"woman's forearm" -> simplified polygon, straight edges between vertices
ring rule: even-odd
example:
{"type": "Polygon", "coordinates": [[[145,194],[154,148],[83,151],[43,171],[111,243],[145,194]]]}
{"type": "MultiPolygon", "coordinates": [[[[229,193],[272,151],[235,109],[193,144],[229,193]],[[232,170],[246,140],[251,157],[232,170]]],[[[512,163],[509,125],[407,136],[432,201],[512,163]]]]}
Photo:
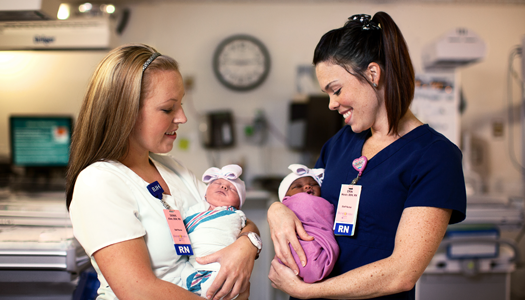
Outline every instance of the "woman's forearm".
{"type": "Polygon", "coordinates": [[[257,227],[254,222],[247,218],[246,220],[246,224],[241,231],[241,234],[249,232],[256,232],[259,236],[260,234],[260,233],[257,227]]]}
{"type": "MultiPolygon", "coordinates": [[[[397,266],[394,258],[390,257],[364,266],[353,270],[336,277],[331,278],[321,282],[309,285],[299,294],[299,298],[316,298],[321,297],[331,299],[365,299],[378,297],[407,291],[413,288],[415,282],[410,275],[410,271],[406,268],[402,266],[397,266]]],[[[414,269],[413,272],[418,272],[414,269]]]]}
{"type": "Polygon", "coordinates": [[[102,273],[116,296],[120,299],[149,299],[156,300],[171,299],[198,300],[200,297],[172,283],[157,278],[153,272],[145,242],[142,237],[110,245],[101,249],[94,253],[94,257],[102,273]]]}

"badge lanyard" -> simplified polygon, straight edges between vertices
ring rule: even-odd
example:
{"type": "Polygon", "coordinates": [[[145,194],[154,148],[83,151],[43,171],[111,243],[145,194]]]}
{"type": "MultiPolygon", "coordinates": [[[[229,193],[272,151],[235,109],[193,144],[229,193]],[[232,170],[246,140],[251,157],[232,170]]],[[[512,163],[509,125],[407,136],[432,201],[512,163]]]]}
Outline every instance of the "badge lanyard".
{"type": "Polygon", "coordinates": [[[163,199],[163,193],[164,191],[160,184],[156,181],[147,186],[148,191],[156,198],[160,200],[165,209],[163,211],[172,235],[173,240],[175,249],[178,255],[193,255],[193,251],[190,242],[189,237],[187,232],[181,215],[179,210],[175,210],[170,207],[163,199]]]}
{"type": "Polygon", "coordinates": [[[358,173],[357,177],[349,184],[342,184],[341,187],[333,230],[335,235],[354,236],[356,224],[360,197],[362,186],[356,184],[361,177],[363,172],[366,167],[368,161],[365,156],[361,156],[353,161],[352,165],[358,173]]]}

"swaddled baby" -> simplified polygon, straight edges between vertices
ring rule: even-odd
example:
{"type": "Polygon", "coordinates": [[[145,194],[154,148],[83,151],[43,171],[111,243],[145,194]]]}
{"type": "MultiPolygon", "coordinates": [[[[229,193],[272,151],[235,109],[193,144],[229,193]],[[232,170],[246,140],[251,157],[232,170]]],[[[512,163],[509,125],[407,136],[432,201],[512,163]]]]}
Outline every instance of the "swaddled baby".
{"type": "Polygon", "coordinates": [[[303,267],[295,250],[290,246],[291,252],[300,271],[298,275],[307,283],[311,283],[319,281],[326,277],[332,270],[339,254],[339,248],[334,236],[333,227],[335,215],[334,206],[325,199],[320,197],[321,193],[321,186],[324,174],[324,169],[310,169],[303,165],[297,164],[293,164],[288,167],[292,172],[283,179],[279,187],[278,192],[279,198],[282,203],[293,211],[302,223],[305,230],[309,235],[314,237],[314,240],[308,241],[299,240],[307,259],[307,264],[303,267]]]}
{"type": "Polygon", "coordinates": [[[204,172],[202,180],[208,184],[205,195],[206,202],[202,202],[191,207],[186,212],[184,221],[193,250],[194,255],[189,256],[189,265],[182,273],[183,287],[188,290],[204,297],[209,287],[213,282],[220,268],[219,262],[202,265],[196,261],[196,257],[201,257],[214,253],[235,242],[246,222],[246,216],[240,209],[245,200],[245,183],[239,178],[242,173],[242,168],[237,165],[226,165],[222,169],[210,168],[204,172]]]}

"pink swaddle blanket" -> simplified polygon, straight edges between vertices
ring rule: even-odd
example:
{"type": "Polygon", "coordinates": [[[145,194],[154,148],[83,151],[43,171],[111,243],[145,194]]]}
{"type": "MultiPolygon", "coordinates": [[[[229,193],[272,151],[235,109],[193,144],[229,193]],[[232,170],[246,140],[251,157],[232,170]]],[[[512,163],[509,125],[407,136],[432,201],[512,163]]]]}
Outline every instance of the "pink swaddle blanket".
{"type": "Polygon", "coordinates": [[[284,198],[282,203],[295,212],[307,233],[315,238],[313,241],[305,241],[299,240],[305,252],[307,259],[307,263],[305,267],[302,266],[298,256],[290,245],[291,252],[300,270],[299,275],[305,282],[310,283],[319,281],[326,277],[332,270],[339,254],[339,248],[334,236],[333,225],[335,214],[334,206],[326,200],[320,197],[310,195],[306,193],[301,193],[284,198]]]}

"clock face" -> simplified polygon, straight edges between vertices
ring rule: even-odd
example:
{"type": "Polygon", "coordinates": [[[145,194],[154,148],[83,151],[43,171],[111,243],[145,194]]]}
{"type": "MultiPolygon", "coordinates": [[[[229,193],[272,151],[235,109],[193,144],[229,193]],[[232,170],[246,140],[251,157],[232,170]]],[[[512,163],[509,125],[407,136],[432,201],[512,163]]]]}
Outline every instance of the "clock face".
{"type": "Polygon", "coordinates": [[[220,82],[229,88],[240,91],[244,91],[253,89],[260,85],[266,78],[269,72],[270,64],[270,59],[269,54],[265,46],[258,40],[251,36],[245,35],[235,35],[224,40],[217,48],[214,55],[213,67],[216,75],[220,82]]]}

